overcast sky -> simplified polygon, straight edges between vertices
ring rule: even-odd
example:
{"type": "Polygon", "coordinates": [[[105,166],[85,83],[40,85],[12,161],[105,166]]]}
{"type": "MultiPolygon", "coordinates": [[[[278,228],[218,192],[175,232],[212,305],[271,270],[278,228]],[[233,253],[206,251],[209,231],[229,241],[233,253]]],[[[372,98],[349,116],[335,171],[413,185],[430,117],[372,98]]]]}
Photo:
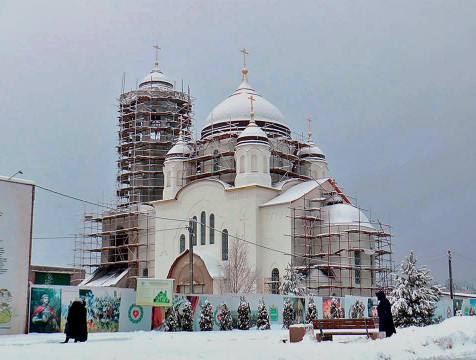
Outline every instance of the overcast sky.
{"type": "MultiPolygon", "coordinates": [[[[371,211],[372,218],[392,223],[394,236],[394,258],[397,264],[413,249],[421,263],[427,264],[436,280],[443,282],[448,278],[446,250],[454,250],[453,271],[456,280],[476,283],[475,199],[476,149],[475,143],[476,47],[476,1],[191,1],[20,1],[0,0],[0,122],[0,175],[9,176],[21,169],[24,177],[42,186],[95,202],[112,202],[115,188],[117,127],[117,99],[120,93],[122,76],[126,71],[126,88],[131,89],[152,69],[155,55],[152,46],[157,43],[161,46],[160,67],[169,78],[190,85],[195,101],[195,119],[198,133],[209,112],[239,85],[241,78],[242,55],[239,50],[246,46],[250,53],[247,63],[250,82],[257,91],[281,110],[293,131],[307,133],[307,117],[312,116],[314,139],[326,154],[331,175],[346,194],[358,198],[358,205],[371,211]]],[[[63,237],[82,231],[81,213],[93,207],[37,189],[33,237],[63,237]]],[[[36,239],[33,245],[33,264],[72,265],[74,239],[36,239]]]]}

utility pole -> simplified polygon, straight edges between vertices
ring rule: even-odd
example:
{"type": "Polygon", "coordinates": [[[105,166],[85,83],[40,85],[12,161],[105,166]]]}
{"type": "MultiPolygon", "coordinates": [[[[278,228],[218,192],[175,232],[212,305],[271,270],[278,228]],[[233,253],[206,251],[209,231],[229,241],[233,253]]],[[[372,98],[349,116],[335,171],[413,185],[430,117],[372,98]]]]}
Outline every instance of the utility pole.
{"type": "Polygon", "coordinates": [[[455,306],[453,292],[453,284],[452,271],[451,254],[450,250],[448,250],[447,255],[448,255],[449,267],[449,278],[450,294],[450,298],[452,302],[452,308],[453,316],[455,316],[455,306]]]}
{"type": "Polygon", "coordinates": [[[193,277],[194,279],[193,268],[193,250],[194,240],[196,236],[195,230],[196,228],[196,222],[194,219],[190,219],[188,228],[189,234],[189,273],[190,289],[190,293],[193,294],[194,292],[193,277]]]}

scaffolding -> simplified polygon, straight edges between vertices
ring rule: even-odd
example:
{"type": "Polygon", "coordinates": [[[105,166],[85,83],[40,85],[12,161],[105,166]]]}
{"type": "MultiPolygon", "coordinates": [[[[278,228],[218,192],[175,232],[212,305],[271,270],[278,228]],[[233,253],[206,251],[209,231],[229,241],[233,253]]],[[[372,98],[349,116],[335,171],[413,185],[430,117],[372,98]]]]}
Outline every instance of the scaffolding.
{"type": "Polygon", "coordinates": [[[135,287],[135,278],[142,276],[147,276],[155,272],[154,266],[155,262],[154,255],[155,211],[151,205],[132,205],[127,208],[121,209],[114,209],[92,213],[85,213],[83,220],[83,233],[75,239],[75,246],[74,259],[76,268],[86,268],[85,278],[90,282],[102,277],[109,282],[109,286],[113,285],[114,278],[113,273],[117,273],[127,271],[127,275],[120,284],[114,283],[115,286],[128,287],[135,287]]]}
{"type": "Polygon", "coordinates": [[[190,95],[190,90],[186,93],[163,87],[146,86],[123,94],[119,98],[119,118],[118,144],[117,149],[119,157],[117,163],[118,169],[116,193],[119,199],[119,205],[127,207],[131,204],[145,203],[162,199],[164,183],[163,166],[166,154],[172,147],[181,130],[185,136],[190,136],[192,120],[192,103],[194,99],[190,95]]]}
{"type": "Polygon", "coordinates": [[[291,234],[293,253],[291,267],[305,275],[305,283],[308,293],[324,296],[337,296],[350,295],[373,296],[378,289],[390,289],[392,285],[391,273],[393,269],[391,226],[380,222],[367,221],[360,218],[361,209],[357,208],[359,214],[359,218],[356,224],[334,224],[332,218],[323,218],[325,206],[341,203],[337,199],[337,191],[328,192],[321,190],[321,196],[303,198],[301,204],[291,207],[292,234],[291,234]]]}

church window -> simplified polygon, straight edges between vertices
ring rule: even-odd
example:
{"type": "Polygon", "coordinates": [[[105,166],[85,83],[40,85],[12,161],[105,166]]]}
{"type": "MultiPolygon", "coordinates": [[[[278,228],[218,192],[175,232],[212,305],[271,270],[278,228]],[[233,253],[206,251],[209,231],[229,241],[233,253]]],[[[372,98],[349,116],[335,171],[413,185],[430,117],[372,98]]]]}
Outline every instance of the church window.
{"type": "Polygon", "coordinates": [[[215,223],[215,219],[214,214],[210,214],[209,221],[209,242],[210,244],[214,244],[214,237],[215,231],[214,227],[215,223]]]}
{"type": "Polygon", "coordinates": [[[215,172],[219,170],[219,157],[218,155],[219,153],[217,149],[215,149],[213,153],[213,171],[215,172]]]}
{"type": "Polygon", "coordinates": [[[258,155],[254,154],[251,157],[251,171],[253,172],[257,172],[258,170],[257,160],[257,156],[258,155]]]}
{"type": "MultiPolygon", "coordinates": [[[[361,256],[360,252],[355,252],[354,258],[355,262],[355,266],[358,268],[360,268],[361,262],[361,256]]],[[[355,269],[355,282],[356,284],[360,284],[361,282],[361,274],[360,269],[355,269]]]]}
{"type": "Polygon", "coordinates": [[[201,230],[200,236],[201,238],[201,245],[205,245],[206,243],[206,216],[205,212],[202,212],[201,215],[201,222],[200,226],[201,230]]]}
{"type": "Polygon", "coordinates": [[[223,261],[228,260],[228,230],[224,229],[222,232],[222,259],[223,261]]]}
{"type": "Polygon", "coordinates": [[[185,250],[185,235],[183,234],[181,234],[180,239],[180,253],[184,252],[185,250]]]}
{"type": "Polygon", "coordinates": [[[279,270],[276,268],[275,267],[272,271],[271,276],[271,293],[274,294],[279,294],[279,289],[280,285],[279,278],[279,270]]]}
{"type": "Polygon", "coordinates": [[[192,245],[195,246],[197,245],[197,218],[195,215],[189,223],[189,227],[191,230],[191,232],[189,232],[189,236],[192,241],[192,245]]]}
{"type": "Polygon", "coordinates": [[[244,173],[245,171],[245,159],[244,155],[241,155],[240,158],[240,167],[239,171],[240,173],[244,173]]]}

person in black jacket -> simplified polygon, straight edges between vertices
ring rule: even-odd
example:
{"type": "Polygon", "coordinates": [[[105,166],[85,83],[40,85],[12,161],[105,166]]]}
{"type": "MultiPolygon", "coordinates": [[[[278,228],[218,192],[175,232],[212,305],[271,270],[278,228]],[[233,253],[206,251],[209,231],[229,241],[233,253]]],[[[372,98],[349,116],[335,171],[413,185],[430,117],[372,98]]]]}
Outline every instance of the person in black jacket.
{"type": "Polygon", "coordinates": [[[67,343],[71,338],[75,339],[75,342],[83,342],[87,340],[88,333],[87,332],[87,321],[86,316],[87,312],[85,307],[85,303],[80,299],[76,299],[71,305],[69,311],[68,310],[67,323],[65,329],[66,338],[64,343],[67,343]]]}
{"type": "Polygon", "coordinates": [[[377,308],[378,315],[379,319],[379,331],[386,333],[386,337],[390,337],[392,334],[396,333],[396,331],[393,320],[391,310],[391,306],[389,300],[387,299],[383,290],[381,290],[376,293],[376,295],[379,301],[377,308]]]}

